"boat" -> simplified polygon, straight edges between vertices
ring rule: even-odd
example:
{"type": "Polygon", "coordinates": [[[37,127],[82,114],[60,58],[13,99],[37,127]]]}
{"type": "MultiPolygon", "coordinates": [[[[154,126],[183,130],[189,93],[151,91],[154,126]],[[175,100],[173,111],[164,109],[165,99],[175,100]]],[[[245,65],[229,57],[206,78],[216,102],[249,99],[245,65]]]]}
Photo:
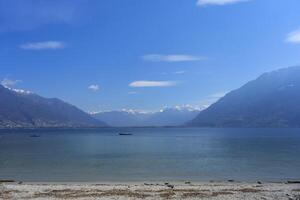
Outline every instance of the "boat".
{"type": "Polygon", "coordinates": [[[133,134],[129,133],[119,133],[119,135],[124,136],[129,136],[133,134]]]}
{"type": "Polygon", "coordinates": [[[39,137],[41,136],[37,134],[33,134],[31,135],[30,136],[30,137],[35,138],[39,137]]]}

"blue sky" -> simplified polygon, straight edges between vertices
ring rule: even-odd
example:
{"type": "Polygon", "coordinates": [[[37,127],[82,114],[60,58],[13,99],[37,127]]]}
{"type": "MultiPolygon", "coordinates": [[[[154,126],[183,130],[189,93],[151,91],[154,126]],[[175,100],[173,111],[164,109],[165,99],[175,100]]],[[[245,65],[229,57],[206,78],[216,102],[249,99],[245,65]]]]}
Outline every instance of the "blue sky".
{"type": "Polygon", "coordinates": [[[115,110],[121,109],[156,110],[166,106],[189,105],[200,107],[208,105],[228,91],[235,89],[264,72],[284,67],[300,64],[300,0],[163,0],[142,1],[138,0],[51,0],[0,0],[0,76],[2,83],[9,87],[29,90],[46,97],[57,97],[73,104],[86,111],[115,110]]]}

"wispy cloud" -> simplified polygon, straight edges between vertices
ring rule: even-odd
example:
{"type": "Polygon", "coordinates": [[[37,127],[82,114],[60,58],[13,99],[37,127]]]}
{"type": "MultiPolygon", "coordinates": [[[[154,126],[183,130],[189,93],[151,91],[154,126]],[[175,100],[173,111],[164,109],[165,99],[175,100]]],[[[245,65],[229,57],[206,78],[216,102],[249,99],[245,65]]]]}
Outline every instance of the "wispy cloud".
{"type": "Polygon", "coordinates": [[[182,62],[193,61],[197,61],[207,59],[204,57],[191,55],[177,54],[171,55],[153,54],[147,54],[149,55],[144,55],[142,58],[147,61],[156,62],[182,62]]]}
{"type": "Polygon", "coordinates": [[[88,89],[95,92],[99,90],[100,88],[100,86],[96,84],[93,84],[89,86],[88,89]]]}
{"type": "Polygon", "coordinates": [[[13,80],[5,78],[1,81],[1,84],[6,87],[12,88],[16,86],[18,83],[23,82],[20,80],[13,80]]]}
{"type": "Polygon", "coordinates": [[[178,71],[175,71],[174,74],[183,74],[187,72],[183,70],[182,70],[178,71]]]}
{"type": "Polygon", "coordinates": [[[20,82],[21,84],[22,80],[14,80],[6,78],[5,78],[1,81],[1,85],[3,85],[3,86],[11,91],[21,94],[33,94],[33,92],[27,90],[21,89],[17,89],[16,87],[20,82]]]}
{"type": "Polygon", "coordinates": [[[292,43],[300,43],[300,29],[296,30],[292,32],[287,35],[286,41],[292,43]]]}
{"type": "Polygon", "coordinates": [[[128,85],[131,87],[171,87],[177,85],[177,82],[173,81],[135,81],[131,83],[128,85]]]}
{"type": "Polygon", "coordinates": [[[134,91],[129,91],[128,94],[130,95],[134,95],[139,93],[135,91],[134,91]]]}
{"type": "Polygon", "coordinates": [[[198,0],[197,3],[198,6],[204,6],[215,5],[219,5],[219,6],[231,4],[243,2],[250,1],[248,0],[198,0]]]}
{"type": "Polygon", "coordinates": [[[22,49],[29,50],[51,50],[62,49],[66,47],[65,43],[60,41],[42,41],[44,42],[27,43],[20,45],[21,50],[22,49]]]}
{"type": "Polygon", "coordinates": [[[52,24],[72,24],[84,17],[81,10],[85,9],[85,1],[77,0],[67,1],[69,0],[56,0],[46,1],[26,0],[11,0],[7,1],[0,1],[0,17],[1,21],[0,32],[13,31],[26,31],[34,29],[39,27],[43,25],[52,24]]]}

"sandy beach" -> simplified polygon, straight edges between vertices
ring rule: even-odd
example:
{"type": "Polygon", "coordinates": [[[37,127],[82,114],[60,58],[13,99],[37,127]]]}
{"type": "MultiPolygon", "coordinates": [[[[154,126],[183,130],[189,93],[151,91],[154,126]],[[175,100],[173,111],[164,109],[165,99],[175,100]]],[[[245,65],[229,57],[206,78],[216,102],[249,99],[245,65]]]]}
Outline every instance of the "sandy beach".
{"type": "Polygon", "coordinates": [[[122,183],[118,184],[114,183],[56,183],[4,183],[0,184],[0,199],[83,199],[118,199],[122,200],[131,199],[211,199],[229,200],[240,199],[253,199],[272,200],[276,199],[285,200],[300,200],[300,184],[276,183],[248,183],[222,182],[196,183],[184,182],[182,183],[122,183]]]}

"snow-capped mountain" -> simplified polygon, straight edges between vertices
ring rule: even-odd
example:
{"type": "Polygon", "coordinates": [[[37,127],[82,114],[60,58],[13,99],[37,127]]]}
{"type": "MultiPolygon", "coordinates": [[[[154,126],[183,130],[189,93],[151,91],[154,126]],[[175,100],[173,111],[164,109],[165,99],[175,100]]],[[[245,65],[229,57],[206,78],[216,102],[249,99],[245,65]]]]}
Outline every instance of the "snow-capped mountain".
{"type": "Polygon", "coordinates": [[[92,127],[105,126],[105,123],[102,122],[93,118],[88,114],[82,111],[74,106],[60,100],[56,98],[44,98],[33,93],[28,91],[17,89],[10,89],[0,85],[0,128],[9,128],[40,127],[92,127]]]}
{"type": "Polygon", "coordinates": [[[113,111],[93,113],[92,116],[106,123],[111,126],[120,127],[130,127],[135,126],[139,127],[146,126],[179,126],[194,118],[199,112],[199,110],[188,106],[179,106],[172,108],[166,108],[156,112],[145,112],[130,110],[113,111]]]}

